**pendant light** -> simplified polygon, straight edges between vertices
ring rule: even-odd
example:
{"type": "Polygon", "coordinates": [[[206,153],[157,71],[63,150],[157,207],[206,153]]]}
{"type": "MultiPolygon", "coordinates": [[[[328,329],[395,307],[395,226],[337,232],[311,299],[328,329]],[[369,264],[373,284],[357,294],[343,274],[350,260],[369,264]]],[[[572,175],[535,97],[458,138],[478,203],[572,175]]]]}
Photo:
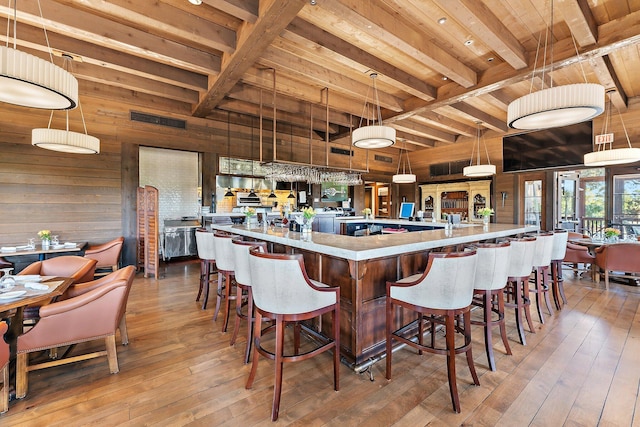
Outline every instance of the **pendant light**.
{"type": "MultiPolygon", "coordinates": [[[[100,152],[100,140],[97,138],[88,134],[82,108],[78,98],[78,105],[84,131],[84,133],[71,131],[69,129],[69,110],[65,110],[66,118],[66,126],[64,130],[58,129],[51,129],[54,111],[52,109],[47,128],[40,128],[32,129],[32,145],[49,150],[60,152],[78,154],[96,154],[100,152]]],[[[71,70],[72,57],[68,54],[64,54],[65,70],[71,70]]]]}
{"type": "MultiPolygon", "coordinates": [[[[227,169],[227,174],[230,175],[231,162],[230,153],[230,113],[228,110],[227,115],[227,169]]],[[[227,187],[227,189],[224,195],[224,197],[234,197],[234,193],[231,191],[231,187],[227,187]]]]}
{"type": "MultiPolygon", "coordinates": [[[[13,47],[9,47],[10,35],[9,36],[10,18],[8,14],[7,29],[7,45],[0,47],[0,101],[20,106],[53,110],[74,109],[78,103],[78,83],[76,78],[69,72],[54,64],[46,30],[43,26],[50,62],[33,55],[17,50],[17,0],[13,0],[13,47]]],[[[39,0],[37,4],[40,12],[40,18],[43,19],[39,0]]]]}
{"type": "Polygon", "coordinates": [[[487,147],[482,135],[481,126],[482,122],[478,121],[477,124],[477,138],[472,150],[470,165],[463,168],[463,175],[467,177],[482,177],[494,175],[496,174],[496,166],[491,164],[490,161],[487,147]],[[481,138],[484,146],[487,159],[487,164],[481,164],[481,157],[480,153],[481,149],[481,138]],[[478,163],[474,165],[474,155],[478,163]]]}
{"type": "MultiPolygon", "coordinates": [[[[254,182],[254,162],[255,161],[251,160],[251,171],[252,179],[251,177],[252,183],[252,187],[249,192],[248,197],[249,197],[253,198],[258,197],[255,191],[254,182]]],[[[253,144],[254,134],[253,123],[251,125],[251,155],[253,155],[253,144]]],[[[253,122],[253,117],[252,116],[252,120],[253,122]]]]}
{"type": "Polygon", "coordinates": [[[363,113],[360,122],[360,127],[352,131],[352,144],[358,148],[373,149],[389,147],[395,144],[396,136],[396,130],[391,127],[383,125],[378,93],[376,83],[377,73],[371,73],[372,85],[374,101],[374,112],[371,125],[362,126],[364,119],[368,114],[368,97],[364,104],[363,113]]]}
{"type": "MultiPolygon", "coordinates": [[[[559,127],[586,121],[601,114],[604,110],[604,86],[597,84],[586,83],[585,75],[585,83],[564,85],[542,89],[536,92],[532,92],[515,100],[509,104],[507,122],[509,127],[517,129],[529,130],[559,127]]],[[[543,52],[547,51],[546,40],[550,39],[551,68],[553,64],[553,0],[550,1],[550,23],[546,31],[545,43],[543,52]]],[[[534,67],[531,86],[533,90],[533,78],[537,75],[534,67]]],[[[545,81],[544,74],[541,80],[545,81]]],[[[540,51],[540,43],[537,50],[540,51]]]]}
{"type": "Polygon", "coordinates": [[[594,144],[596,147],[595,151],[588,153],[584,155],[584,166],[596,167],[629,163],[640,161],[640,148],[633,148],[630,143],[630,139],[619,110],[617,109],[621,124],[624,131],[628,147],[624,148],[612,148],[614,137],[614,132],[608,133],[608,130],[611,119],[612,109],[611,92],[616,90],[607,91],[609,96],[608,107],[603,125],[603,129],[601,134],[595,136],[594,144]]]}
{"type": "Polygon", "coordinates": [[[393,183],[416,183],[416,175],[412,173],[410,164],[408,151],[406,149],[406,141],[403,140],[403,148],[400,149],[399,156],[399,160],[398,165],[397,172],[392,178],[393,183]],[[409,173],[406,172],[406,168],[407,164],[409,169],[409,173]],[[406,160],[403,163],[403,152],[406,160]],[[400,173],[400,168],[402,164],[402,173],[400,173]]]}

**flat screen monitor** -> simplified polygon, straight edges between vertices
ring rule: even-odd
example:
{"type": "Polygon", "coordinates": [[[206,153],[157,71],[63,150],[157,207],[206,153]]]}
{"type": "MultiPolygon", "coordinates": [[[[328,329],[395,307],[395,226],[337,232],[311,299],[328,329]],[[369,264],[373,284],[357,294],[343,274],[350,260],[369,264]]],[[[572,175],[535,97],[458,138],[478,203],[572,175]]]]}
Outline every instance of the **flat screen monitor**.
{"type": "Polygon", "coordinates": [[[506,136],[503,139],[503,172],[515,172],[531,170],[538,170],[565,167],[573,167],[583,165],[583,155],[593,150],[593,123],[588,121],[572,125],[506,136]]]}
{"type": "Polygon", "coordinates": [[[408,219],[413,217],[414,210],[415,206],[415,203],[411,202],[402,202],[400,208],[399,219],[408,219]]]}

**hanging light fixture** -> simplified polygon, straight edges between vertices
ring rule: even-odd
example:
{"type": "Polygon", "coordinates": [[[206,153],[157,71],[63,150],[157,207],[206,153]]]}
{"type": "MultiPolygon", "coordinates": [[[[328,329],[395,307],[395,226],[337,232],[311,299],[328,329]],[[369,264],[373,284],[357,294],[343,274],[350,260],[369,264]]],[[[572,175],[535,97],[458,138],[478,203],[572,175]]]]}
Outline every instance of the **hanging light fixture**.
{"type": "MultiPolygon", "coordinates": [[[[601,84],[581,83],[544,88],[536,92],[532,92],[515,100],[509,104],[507,122],[509,127],[517,129],[529,130],[559,127],[582,122],[592,119],[604,111],[604,88],[601,84]]],[[[553,36],[552,31],[554,14],[553,9],[553,0],[551,0],[550,13],[551,17],[549,26],[546,30],[544,52],[546,52],[546,40],[550,39],[551,67],[553,67],[553,36]]],[[[535,68],[532,76],[531,89],[533,89],[533,80],[536,75],[535,68]]],[[[545,80],[543,75],[541,80],[543,85],[545,80]]]]}
{"type": "MultiPolygon", "coordinates": [[[[44,60],[33,55],[17,50],[17,37],[16,33],[17,21],[17,0],[13,0],[13,47],[9,47],[9,37],[10,19],[8,15],[7,28],[7,45],[0,47],[0,101],[20,106],[53,110],[74,109],[78,103],[78,83],[76,78],[70,73],[54,64],[46,31],[43,25],[47,47],[50,57],[50,61],[44,60]]],[[[38,6],[42,20],[42,13],[39,0],[38,6]]]]}
{"type": "Polygon", "coordinates": [[[473,147],[469,166],[463,168],[463,175],[469,177],[482,177],[494,175],[496,174],[496,166],[491,164],[490,161],[487,147],[481,132],[481,126],[482,122],[478,121],[477,124],[477,135],[476,142],[473,147]],[[481,138],[487,158],[487,164],[481,164],[481,157],[480,152],[481,138]],[[477,162],[474,166],[474,156],[476,157],[477,162]]]}
{"type": "Polygon", "coordinates": [[[618,115],[624,131],[628,147],[624,148],[612,148],[614,139],[614,132],[608,133],[608,129],[611,119],[612,107],[611,94],[614,90],[607,91],[609,97],[608,104],[608,110],[603,125],[603,129],[601,135],[596,135],[594,143],[596,150],[584,155],[584,166],[596,167],[629,163],[640,161],[640,148],[634,148],[631,146],[629,136],[625,126],[619,109],[617,109],[618,115]]]}
{"type": "MultiPolygon", "coordinates": [[[[78,99],[78,105],[82,122],[84,133],[69,131],[69,110],[65,110],[66,118],[66,127],[64,130],[56,129],[51,129],[54,110],[51,113],[47,128],[40,128],[32,129],[32,145],[49,150],[68,153],[83,154],[96,154],[100,152],[100,141],[98,138],[88,135],[84,116],[82,108],[78,99]]],[[[70,69],[72,59],[70,55],[64,54],[65,67],[70,69]]]]}
{"type": "Polygon", "coordinates": [[[396,130],[391,127],[383,125],[378,93],[376,83],[377,73],[371,73],[370,76],[372,80],[373,95],[375,103],[372,125],[362,126],[362,122],[367,115],[368,105],[368,95],[364,106],[359,128],[352,131],[352,144],[358,148],[373,149],[388,147],[395,144],[396,136],[396,130]]]}
{"type": "MultiPolygon", "coordinates": [[[[231,164],[230,151],[230,113],[228,110],[227,115],[227,174],[230,175],[231,164]]],[[[231,191],[231,187],[227,187],[227,189],[224,195],[224,197],[234,197],[234,193],[231,191]]]]}
{"type": "Polygon", "coordinates": [[[416,175],[412,173],[409,158],[408,152],[406,149],[406,143],[407,142],[403,141],[403,148],[400,149],[398,166],[396,174],[392,177],[392,183],[416,183],[416,175]],[[403,152],[407,161],[403,162],[403,152]],[[406,173],[406,168],[407,164],[409,169],[409,173],[406,173]],[[399,172],[402,164],[402,173],[399,172]]]}

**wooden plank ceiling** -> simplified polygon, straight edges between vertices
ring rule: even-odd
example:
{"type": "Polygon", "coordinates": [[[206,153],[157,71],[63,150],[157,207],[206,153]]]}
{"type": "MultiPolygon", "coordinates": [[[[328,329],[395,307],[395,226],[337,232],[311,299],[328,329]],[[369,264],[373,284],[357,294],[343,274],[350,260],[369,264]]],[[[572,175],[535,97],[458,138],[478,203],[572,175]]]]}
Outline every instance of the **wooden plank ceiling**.
{"type": "MultiPolygon", "coordinates": [[[[476,135],[476,123],[499,133],[507,132],[506,111],[508,103],[542,84],[597,82],[616,90],[613,101],[624,110],[630,98],[640,95],[640,79],[635,77],[640,67],[640,2],[633,0],[554,0],[551,26],[551,0],[204,0],[197,7],[184,0],[133,1],[129,0],[41,0],[42,18],[36,1],[18,1],[17,42],[21,49],[48,59],[42,28],[44,21],[53,53],[69,53],[78,59],[71,68],[82,84],[104,95],[125,91],[160,98],[158,105],[175,105],[174,111],[190,111],[194,117],[217,119],[227,116],[227,111],[255,116],[272,117],[274,91],[277,120],[302,135],[312,127],[320,140],[328,128],[332,141],[349,138],[350,128],[359,126],[373,99],[371,73],[375,72],[383,120],[395,128],[409,150],[421,150],[476,135]],[[540,39],[549,27],[553,28],[546,61],[536,57],[540,39]]],[[[12,7],[0,6],[1,13],[13,15],[12,7]]]]}

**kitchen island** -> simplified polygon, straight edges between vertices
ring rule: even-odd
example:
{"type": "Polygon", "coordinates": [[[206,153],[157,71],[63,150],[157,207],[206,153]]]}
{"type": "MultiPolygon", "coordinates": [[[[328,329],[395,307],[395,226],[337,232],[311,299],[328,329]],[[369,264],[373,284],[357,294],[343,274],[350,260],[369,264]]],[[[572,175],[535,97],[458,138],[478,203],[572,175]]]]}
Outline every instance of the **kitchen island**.
{"type": "MultiPolygon", "coordinates": [[[[212,224],[212,228],[243,236],[247,241],[252,239],[267,242],[271,252],[282,253],[301,253],[304,257],[305,267],[310,278],[341,288],[341,351],[344,361],[357,369],[385,353],[385,303],[386,281],[394,281],[423,270],[426,266],[429,252],[443,248],[460,247],[473,242],[510,236],[535,231],[538,227],[509,224],[491,224],[486,227],[473,224],[464,224],[458,228],[447,230],[443,228],[399,234],[387,234],[358,237],[316,232],[305,234],[278,228],[249,228],[243,225],[235,226],[212,224]]],[[[330,317],[316,327],[323,329],[330,328],[330,317]]],[[[403,314],[396,317],[398,325],[406,323],[403,314]]]]}

